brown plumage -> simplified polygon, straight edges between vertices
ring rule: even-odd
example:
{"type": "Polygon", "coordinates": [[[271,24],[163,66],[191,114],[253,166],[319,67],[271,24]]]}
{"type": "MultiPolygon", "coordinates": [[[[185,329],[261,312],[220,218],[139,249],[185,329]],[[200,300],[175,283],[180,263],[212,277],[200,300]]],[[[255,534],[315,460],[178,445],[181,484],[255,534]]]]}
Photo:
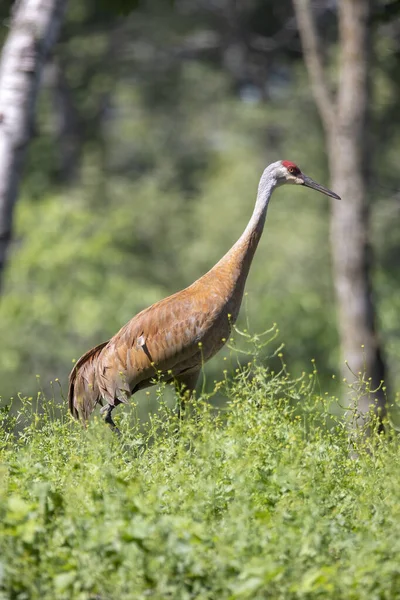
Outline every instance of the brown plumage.
{"type": "Polygon", "coordinates": [[[256,204],[251,218],[243,234],[226,255],[207,273],[187,288],[154,304],[134,317],[112,338],[90,350],[77,361],[70,375],[69,406],[73,415],[86,421],[97,404],[107,403],[101,411],[106,413],[106,421],[115,428],[110,413],[118,403],[126,403],[132,394],[153,384],[160,373],[166,381],[185,387],[190,392],[194,390],[202,365],[219,351],[228,338],[239,312],[246,280],[254,254],[263,230],[269,199],[275,187],[285,183],[306,185],[338,199],[337,195],[303,175],[296,165],[288,161],[278,161],[265,169],[260,181],[256,204]]]}

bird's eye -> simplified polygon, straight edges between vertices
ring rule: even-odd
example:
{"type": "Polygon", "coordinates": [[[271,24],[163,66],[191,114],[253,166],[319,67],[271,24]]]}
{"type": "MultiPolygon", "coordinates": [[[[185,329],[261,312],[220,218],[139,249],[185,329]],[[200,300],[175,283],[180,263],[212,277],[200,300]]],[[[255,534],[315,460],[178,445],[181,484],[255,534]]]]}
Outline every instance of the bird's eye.
{"type": "Polygon", "coordinates": [[[294,167],[289,167],[288,169],[289,173],[294,173],[295,170],[294,167]]]}

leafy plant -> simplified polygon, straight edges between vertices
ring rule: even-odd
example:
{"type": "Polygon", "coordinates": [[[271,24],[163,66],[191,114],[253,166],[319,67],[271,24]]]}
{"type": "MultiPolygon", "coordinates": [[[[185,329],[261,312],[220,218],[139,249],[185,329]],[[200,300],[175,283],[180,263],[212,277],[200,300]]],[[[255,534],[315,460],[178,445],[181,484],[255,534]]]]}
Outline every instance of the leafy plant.
{"type": "Polygon", "coordinates": [[[157,409],[145,423],[126,410],[117,416],[123,435],[121,441],[96,417],[85,430],[66,415],[54,413],[53,401],[42,399],[40,411],[26,398],[18,415],[14,435],[7,426],[1,429],[0,544],[0,597],[16,599],[164,599],[245,600],[330,598],[348,600],[392,599],[400,596],[398,554],[400,549],[399,488],[399,446],[397,436],[372,433],[368,441],[362,434],[350,436],[344,415],[332,415],[333,398],[319,392],[317,369],[293,379],[280,356],[279,372],[270,370],[251,348],[258,347],[260,357],[265,356],[262,338],[249,336],[249,354],[244,366],[238,361],[233,379],[226,372],[209,393],[191,401],[184,421],[180,423],[160,387],[157,409]],[[215,409],[210,401],[215,393],[223,393],[228,401],[224,409],[215,409]]]}

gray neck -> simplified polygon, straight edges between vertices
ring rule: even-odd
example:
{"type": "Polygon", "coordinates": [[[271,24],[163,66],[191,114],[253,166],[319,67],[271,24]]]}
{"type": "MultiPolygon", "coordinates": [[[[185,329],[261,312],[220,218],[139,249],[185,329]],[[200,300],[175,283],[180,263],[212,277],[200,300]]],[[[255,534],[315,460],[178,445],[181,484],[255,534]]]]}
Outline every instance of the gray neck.
{"type": "Polygon", "coordinates": [[[223,290],[227,310],[231,314],[232,322],[235,322],[239,312],[246,281],[256,249],[262,233],[265,221],[268,205],[272,192],[278,184],[276,177],[276,170],[277,162],[265,170],[260,180],[256,202],[252,216],[245,230],[239,239],[230,250],[209,273],[218,274],[217,279],[220,283],[223,290]]]}
{"type": "Polygon", "coordinates": [[[265,169],[259,183],[256,203],[251,217],[246,228],[238,242],[242,242],[253,235],[257,232],[261,235],[264,225],[268,206],[271,195],[278,183],[277,179],[274,175],[276,164],[276,162],[265,169]]]}
{"type": "Polygon", "coordinates": [[[269,201],[273,191],[278,184],[276,176],[276,167],[281,163],[274,163],[266,168],[259,182],[257,198],[253,213],[244,232],[228,253],[222,258],[218,265],[229,264],[231,270],[236,273],[233,279],[241,280],[244,284],[256,249],[263,230],[269,201]]]}

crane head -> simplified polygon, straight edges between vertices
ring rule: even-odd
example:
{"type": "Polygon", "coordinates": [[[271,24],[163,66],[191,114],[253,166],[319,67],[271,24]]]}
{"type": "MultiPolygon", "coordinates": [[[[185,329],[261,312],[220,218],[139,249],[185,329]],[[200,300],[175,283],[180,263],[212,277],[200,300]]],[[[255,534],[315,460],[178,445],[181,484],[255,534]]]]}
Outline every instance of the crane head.
{"type": "Polygon", "coordinates": [[[277,174],[278,182],[282,184],[287,183],[301,185],[314,189],[326,195],[336,199],[341,199],[339,196],[327,188],[317,183],[309,177],[303,174],[298,166],[290,161],[284,160],[280,162],[280,167],[277,174]]]}

